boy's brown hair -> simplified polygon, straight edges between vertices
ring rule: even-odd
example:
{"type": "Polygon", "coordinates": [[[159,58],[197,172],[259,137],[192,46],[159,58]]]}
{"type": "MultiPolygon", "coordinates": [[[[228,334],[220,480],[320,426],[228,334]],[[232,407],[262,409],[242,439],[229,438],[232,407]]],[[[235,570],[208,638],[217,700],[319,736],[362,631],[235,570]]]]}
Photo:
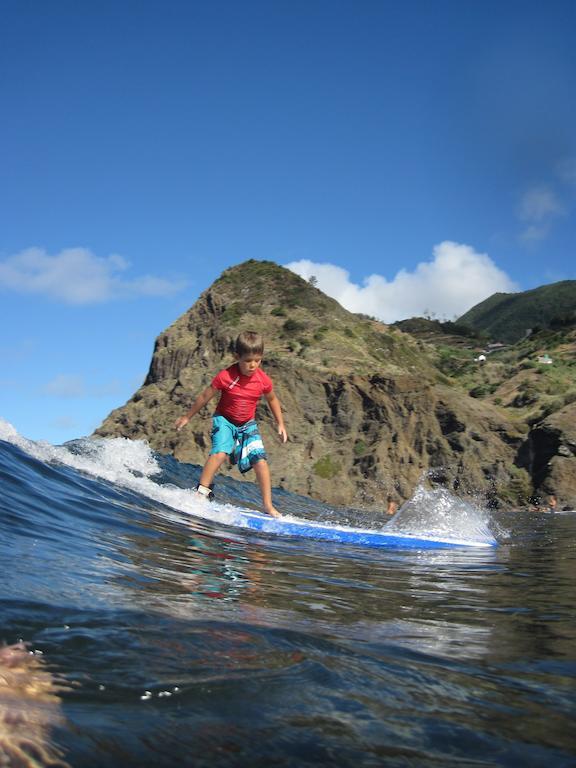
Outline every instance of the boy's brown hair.
{"type": "Polygon", "coordinates": [[[261,334],[251,331],[246,331],[239,334],[236,340],[234,348],[235,353],[238,357],[242,357],[248,355],[262,356],[264,351],[264,343],[261,334]]]}

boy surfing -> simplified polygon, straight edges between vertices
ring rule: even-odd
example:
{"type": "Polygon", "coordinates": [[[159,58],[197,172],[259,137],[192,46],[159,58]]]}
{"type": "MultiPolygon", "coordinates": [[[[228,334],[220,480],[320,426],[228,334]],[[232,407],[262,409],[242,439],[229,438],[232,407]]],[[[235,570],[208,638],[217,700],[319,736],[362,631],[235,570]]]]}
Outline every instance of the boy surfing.
{"type": "Polygon", "coordinates": [[[211,451],[203,469],[196,492],[208,498],[213,498],[212,483],[214,477],[227,457],[237,464],[242,474],[254,468],[260,489],[264,511],[275,517],[281,516],[272,503],[270,474],[267,457],[255,418],[256,408],[261,397],[264,396],[277,424],[278,434],[284,444],[288,440],[280,403],[273,390],[272,380],[261,368],[264,346],[262,336],[255,332],[242,332],[236,340],[234,351],[236,363],[218,373],[207,388],[199,394],[188,412],[176,421],[175,425],[179,432],[216,394],[221,393],[213,418],[211,451]]]}

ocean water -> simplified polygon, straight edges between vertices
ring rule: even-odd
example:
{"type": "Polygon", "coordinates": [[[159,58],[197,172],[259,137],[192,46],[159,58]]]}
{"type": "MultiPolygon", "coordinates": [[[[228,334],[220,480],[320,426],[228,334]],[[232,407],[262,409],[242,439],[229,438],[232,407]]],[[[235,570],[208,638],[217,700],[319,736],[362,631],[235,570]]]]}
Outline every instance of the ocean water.
{"type": "Polygon", "coordinates": [[[195,499],[188,489],[199,477],[199,468],[155,455],[145,443],[126,440],[78,440],[60,447],[31,442],[0,419],[0,644],[0,765],[139,766],[354,766],[575,766],[576,757],[576,513],[550,514],[488,509],[423,484],[391,523],[385,515],[333,508],[279,490],[274,499],[285,514],[343,525],[392,529],[418,534],[434,532],[464,539],[498,538],[497,548],[377,549],[256,534],[230,525],[235,508],[258,503],[253,485],[222,479],[214,506],[195,499]]]}

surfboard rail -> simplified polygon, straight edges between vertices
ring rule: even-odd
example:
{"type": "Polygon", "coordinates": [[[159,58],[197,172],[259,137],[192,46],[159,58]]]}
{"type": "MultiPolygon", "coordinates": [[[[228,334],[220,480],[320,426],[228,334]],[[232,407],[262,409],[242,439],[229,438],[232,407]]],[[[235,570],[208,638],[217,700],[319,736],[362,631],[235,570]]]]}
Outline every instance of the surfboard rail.
{"type": "Polygon", "coordinates": [[[315,539],[374,548],[401,548],[430,549],[464,547],[491,548],[497,545],[496,539],[486,541],[457,539],[448,537],[407,533],[392,531],[368,529],[317,522],[288,517],[275,518],[265,514],[247,510],[238,510],[232,524],[239,527],[261,533],[280,535],[284,537],[315,539]]]}

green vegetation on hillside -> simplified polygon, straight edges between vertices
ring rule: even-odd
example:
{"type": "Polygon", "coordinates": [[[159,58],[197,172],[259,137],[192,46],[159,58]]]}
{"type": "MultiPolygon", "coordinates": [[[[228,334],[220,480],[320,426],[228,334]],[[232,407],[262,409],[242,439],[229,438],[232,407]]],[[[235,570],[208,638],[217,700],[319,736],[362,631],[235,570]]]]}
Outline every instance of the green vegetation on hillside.
{"type": "Polygon", "coordinates": [[[464,337],[448,333],[448,324],[418,318],[397,324],[426,342],[434,352],[436,366],[449,383],[462,389],[474,398],[487,401],[506,410],[516,422],[531,426],[576,400],[576,330],[558,323],[553,329],[539,330],[515,344],[497,346],[483,343],[482,337],[464,337]],[[548,356],[552,363],[542,362],[548,356]],[[484,361],[479,360],[481,354],[485,357],[484,361]]]}
{"type": "Polygon", "coordinates": [[[515,294],[497,293],[474,307],[458,319],[458,323],[488,333],[493,339],[510,343],[520,341],[529,331],[559,327],[576,327],[576,281],[563,281],[515,294]]]}

